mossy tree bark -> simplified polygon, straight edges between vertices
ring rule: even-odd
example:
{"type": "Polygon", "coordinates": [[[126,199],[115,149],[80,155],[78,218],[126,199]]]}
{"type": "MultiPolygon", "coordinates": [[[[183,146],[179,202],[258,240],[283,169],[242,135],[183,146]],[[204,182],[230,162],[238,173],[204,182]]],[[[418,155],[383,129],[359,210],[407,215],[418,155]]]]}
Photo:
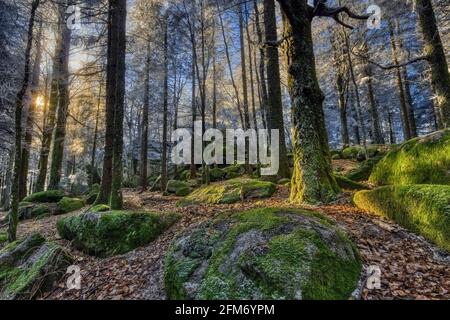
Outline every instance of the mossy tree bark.
{"type": "Polygon", "coordinates": [[[431,0],[416,0],[415,5],[423,35],[425,42],[425,50],[427,55],[429,55],[429,62],[431,69],[431,78],[432,84],[436,97],[437,108],[439,112],[440,123],[445,128],[450,128],[450,77],[447,60],[445,55],[444,48],[437,25],[436,18],[431,0]]]}
{"type": "MultiPolygon", "coordinates": [[[[266,57],[267,73],[269,77],[267,84],[268,89],[269,129],[275,130],[279,130],[279,135],[280,139],[279,144],[279,160],[280,168],[278,173],[278,177],[283,178],[291,178],[290,166],[288,161],[284,125],[284,115],[282,102],[281,83],[278,48],[274,46],[268,45],[266,49],[266,57]]],[[[265,35],[265,39],[267,43],[277,43],[278,40],[275,4],[275,0],[264,0],[264,13],[265,35]]]]}
{"type": "Polygon", "coordinates": [[[17,235],[18,216],[20,181],[20,174],[22,150],[22,115],[24,99],[28,89],[30,76],[31,72],[30,67],[31,53],[33,41],[33,32],[35,21],[36,13],[40,3],[40,0],[34,0],[31,5],[30,15],[27,32],[27,42],[24,59],[24,70],[21,88],[16,96],[15,103],[15,145],[14,166],[13,181],[11,191],[12,196],[11,209],[9,214],[8,237],[9,242],[15,242],[17,235]]]}
{"type": "Polygon", "coordinates": [[[58,105],[56,115],[56,122],[53,131],[51,153],[51,163],[48,190],[59,190],[62,171],[62,165],[64,154],[64,148],[68,110],[70,101],[69,92],[69,61],[71,38],[71,29],[67,27],[66,21],[69,15],[66,13],[68,6],[72,5],[72,0],[65,1],[59,5],[60,14],[63,19],[60,26],[62,34],[61,45],[57,58],[60,69],[58,83],[57,87],[58,91],[58,105]]]}
{"type": "Polygon", "coordinates": [[[306,1],[280,1],[284,17],[284,38],[286,42],[284,49],[288,67],[288,85],[292,102],[293,141],[295,166],[291,192],[291,201],[299,203],[319,203],[328,202],[334,199],[340,190],[333,176],[327,133],[325,126],[324,114],[322,106],[324,98],[319,86],[316,73],[311,28],[312,15],[311,10],[306,1]]]}

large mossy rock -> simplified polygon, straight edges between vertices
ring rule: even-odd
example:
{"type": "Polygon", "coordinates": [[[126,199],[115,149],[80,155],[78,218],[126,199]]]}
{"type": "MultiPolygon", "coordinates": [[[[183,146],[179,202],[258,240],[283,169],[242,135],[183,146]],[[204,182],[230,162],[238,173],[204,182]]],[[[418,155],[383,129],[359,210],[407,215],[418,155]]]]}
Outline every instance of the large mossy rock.
{"type": "Polygon", "coordinates": [[[236,164],[224,168],[223,170],[226,174],[226,179],[234,179],[240,177],[244,175],[246,171],[245,169],[245,165],[241,164],[236,164]]]}
{"type": "Polygon", "coordinates": [[[393,220],[402,226],[418,234],[423,236],[436,244],[440,247],[450,252],[450,186],[440,185],[412,185],[410,186],[388,186],[379,188],[372,191],[362,191],[357,193],[354,197],[354,202],[360,209],[389,218],[393,220]]]}
{"type": "MultiPolygon", "coordinates": [[[[75,198],[63,197],[58,201],[56,201],[57,197],[47,197],[44,199],[52,201],[46,202],[42,202],[44,198],[38,197],[40,200],[34,200],[37,202],[22,202],[19,204],[19,208],[18,212],[19,220],[38,219],[46,217],[55,215],[59,215],[68,213],[82,209],[85,205],[84,200],[75,198]]],[[[33,200],[33,197],[29,197],[25,200],[33,200]]]]}
{"type": "Polygon", "coordinates": [[[76,198],[71,198],[65,197],[58,202],[58,206],[59,214],[63,214],[68,213],[82,209],[85,205],[85,204],[84,200],[76,198]]]}
{"type": "Polygon", "coordinates": [[[58,234],[64,239],[73,241],[74,246],[88,254],[101,257],[105,257],[123,254],[148,244],[155,240],[160,234],[175,223],[180,217],[174,214],[161,214],[141,212],[111,211],[113,212],[86,213],[76,216],[60,219],[57,223],[58,234]]]}
{"type": "Polygon", "coordinates": [[[215,182],[224,180],[227,176],[227,172],[224,170],[220,168],[211,168],[209,171],[210,181],[215,182]]]}
{"type": "Polygon", "coordinates": [[[27,197],[23,200],[23,202],[34,203],[56,203],[60,201],[61,199],[65,197],[65,193],[63,191],[59,190],[49,190],[51,191],[47,191],[35,193],[27,197]]]}
{"type": "MultiPolygon", "coordinates": [[[[362,161],[366,160],[366,152],[364,146],[353,146],[346,148],[342,151],[341,155],[343,159],[354,160],[362,161]]],[[[386,146],[378,145],[369,145],[371,146],[367,146],[367,153],[370,158],[372,158],[378,156],[378,155],[386,153],[387,148],[386,146]]]]}
{"type": "Polygon", "coordinates": [[[411,140],[394,149],[381,160],[374,169],[370,177],[369,181],[374,184],[379,185],[402,185],[425,184],[441,184],[450,185],[450,130],[443,130],[427,136],[411,140]]]}
{"type": "Polygon", "coordinates": [[[190,186],[187,182],[174,180],[170,180],[167,185],[166,192],[170,194],[175,194],[175,195],[183,197],[189,195],[192,191],[191,187],[190,186]]]}
{"type": "Polygon", "coordinates": [[[252,300],[281,299],[295,300],[328,299],[348,299],[357,286],[362,267],[358,252],[352,242],[330,221],[310,211],[290,209],[269,209],[254,210],[220,218],[203,223],[180,235],[171,245],[165,261],[165,288],[170,299],[187,299],[252,300]]]}
{"type": "Polygon", "coordinates": [[[63,277],[66,272],[67,267],[72,263],[72,259],[62,248],[55,244],[47,241],[39,234],[34,234],[24,240],[15,242],[10,244],[0,251],[0,300],[22,299],[27,300],[37,298],[42,294],[52,289],[53,285],[63,277]]]}
{"type": "Polygon", "coordinates": [[[344,176],[343,176],[336,174],[334,176],[337,183],[341,189],[346,190],[354,191],[357,190],[357,191],[362,190],[369,190],[370,188],[366,185],[352,180],[344,176]]]}
{"type": "Polygon", "coordinates": [[[354,169],[353,169],[346,174],[345,177],[351,180],[358,182],[367,181],[372,173],[373,170],[376,165],[382,160],[383,156],[377,156],[359,164],[359,166],[354,169]]]}
{"type": "Polygon", "coordinates": [[[180,206],[195,204],[229,204],[236,203],[245,199],[259,199],[272,197],[276,190],[276,185],[271,182],[267,182],[254,179],[239,178],[209,185],[196,190],[187,197],[179,202],[180,206]]]}

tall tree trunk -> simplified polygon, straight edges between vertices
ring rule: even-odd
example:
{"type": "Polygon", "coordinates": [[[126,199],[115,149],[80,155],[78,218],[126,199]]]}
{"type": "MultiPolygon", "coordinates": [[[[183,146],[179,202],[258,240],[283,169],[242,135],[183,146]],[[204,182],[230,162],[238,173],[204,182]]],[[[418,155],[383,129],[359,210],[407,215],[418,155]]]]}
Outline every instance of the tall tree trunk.
{"type": "Polygon", "coordinates": [[[95,182],[95,178],[98,174],[97,175],[96,158],[97,146],[98,134],[99,120],[100,114],[100,110],[102,95],[102,84],[100,84],[99,93],[97,104],[97,107],[95,125],[94,132],[92,149],[91,154],[90,173],[89,182],[89,186],[92,187],[95,182]]]}
{"type": "Polygon", "coordinates": [[[258,42],[259,48],[259,57],[260,55],[259,64],[259,74],[258,76],[260,80],[260,88],[262,104],[261,103],[262,115],[263,123],[267,124],[264,126],[267,130],[268,114],[268,104],[269,106],[268,98],[268,94],[266,80],[266,68],[265,63],[266,59],[265,54],[265,50],[263,46],[263,34],[261,28],[260,17],[260,13],[257,0],[253,0],[255,15],[255,25],[258,42]]]}
{"type": "Polygon", "coordinates": [[[245,48],[244,31],[244,22],[243,5],[239,9],[239,24],[240,46],[241,62],[242,82],[243,104],[244,123],[244,127],[247,131],[250,127],[249,106],[248,92],[247,79],[247,73],[245,48]]]}
{"type": "Polygon", "coordinates": [[[144,86],[144,103],[142,115],[141,147],[140,172],[140,180],[141,187],[143,192],[147,190],[148,186],[147,168],[148,166],[148,150],[149,128],[149,118],[150,96],[150,77],[151,55],[151,51],[150,42],[151,41],[147,40],[147,52],[145,72],[144,81],[145,81],[144,86]]]}
{"type": "MultiPolygon", "coordinates": [[[[194,135],[195,128],[195,124],[197,117],[197,108],[196,97],[197,99],[196,90],[197,92],[196,85],[196,58],[197,60],[196,51],[196,46],[195,35],[193,32],[192,37],[192,69],[191,73],[192,83],[192,107],[191,105],[192,111],[192,124],[191,128],[192,132],[192,135],[194,135]]],[[[197,171],[195,160],[195,145],[193,141],[191,141],[191,153],[190,176],[191,179],[196,179],[197,171]]]]}
{"type": "MultiPolygon", "coordinates": [[[[58,106],[56,114],[56,121],[52,136],[51,163],[48,189],[53,190],[59,189],[62,171],[62,165],[64,154],[64,149],[68,111],[70,101],[69,92],[69,61],[71,37],[71,29],[64,23],[61,27],[62,36],[61,47],[58,53],[58,63],[60,67],[60,77],[58,80],[58,106]]],[[[69,5],[73,2],[70,0],[61,4],[61,8],[64,12],[64,21],[67,21],[66,17],[67,17],[66,11],[69,5]]]]}
{"type": "Polygon", "coordinates": [[[161,180],[161,190],[164,192],[166,189],[168,181],[168,170],[167,151],[168,143],[167,139],[168,121],[168,84],[168,66],[169,62],[168,57],[168,17],[166,16],[164,23],[164,74],[163,97],[163,128],[162,151],[162,157],[161,180]]]}
{"type": "MultiPolygon", "coordinates": [[[[404,136],[405,140],[410,140],[413,136],[408,115],[408,109],[407,105],[405,92],[400,68],[396,68],[395,72],[396,80],[400,102],[400,109],[403,128],[404,136]]],[[[395,65],[399,64],[398,44],[395,38],[394,28],[390,20],[388,24],[389,28],[389,32],[392,50],[392,58],[395,65]]]]}
{"type": "Polygon", "coordinates": [[[431,76],[432,86],[437,97],[436,101],[439,112],[439,117],[441,118],[442,126],[446,128],[450,127],[450,76],[447,62],[443,46],[438,28],[434,11],[431,0],[416,0],[416,4],[415,6],[419,19],[419,23],[421,27],[425,42],[425,46],[429,55],[429,62],[431,69],[431,76]]]}
{"type": "Polygon", "coordinates": [[[11,192],[12,196],[11,210],[9,214],[8,237],[9,242],[14,242],[17,237],[18,211],[19,202],[20,178],[20,169],[22,150],[22,114],[25,94],[26,95],[28,88],[30,76],[30,68],[31,52],[33,41],[33,32],[35,21],[36,12],[40,4],[40,0],[34,0],[31,5],[30,17],[29,20],[27,34],[27,42],[24,59],[24,73],[20,90],[17,94],[15,101],[15,146],[14,169],[13,180],[11,192]]]}
{"type": "MultiPolygon", "coordinates": [[[[280,168],[278,173],[278,177],[283,178],[291,178],[289,163],[287,155],[284,121],[284,115],[282,102],[281,83],[278,48],[273,46],[268,45],[266,51],[266,56],[267,74],[270,75],[267,83],[268,91],[268,98],[269,130],[279,130],[279,160],[280,168]]],[[[274,0],[264,0],[264,11],[265,39],[267,43],[276,43],[278,39],[277,31],[276,12],[274,0]]]]}
{"type": "Polygon", "coordinates": [[[27,117],[25,139],[25,144],[22,148],[20,176],[19,201],[22,201],[27,195],[27,186],[29,166],[30,150],[32,143],[35,113],[37,108],[37,101],[39,93],[39,84],[41,67],[42,53],[42,35],[43,25],[42,27],[42,20],[39,25],[39,30],[36,39],[36,52],[32,74],[30,96],[31,101],[30,102],[27,117]]]}
{"type": "Polygon", "coordinates": [[[339,192],[339,188],[334,178],[333,173],[324,116],[323,105],[324,97],[318,83],[315,67],[315,61],[311,28],[311,19],[308,4],[304,1],[292,3],[292,1],[280,1],[284,17],[284,39],[286,39],[285,56],[288,67],[288,85],[292,102],[294,165],[294,175],[292,180],[291,201],[298,203],[320,203],[332,201],[339,192]]]}
{"type": "Polygon", "coordinates": [[[408,118],[410,125],[411,133],[413,138],[417,137],[418,136],[417,125],[415,117],[416,117],[414,109],[414,102],[412,96],[410,84],[410,80],[407,69],[408,68],[404,67],[402,69],[402,77],[404,81],[405,93],[407,102],[408,118]]]}
{"type": "Polygon", "coordinates": [[[341,128],[341,140],[344,149],[350,145],[350,141],[348,129],[347,110],[346,91],[344,78],[340,72],[338,72],[336,82],[336,88],[338,93],[339,99],[339,109],[341,128]]]}
{"type": "Polygon", "coordinates": [[[125,64],[126,52],[126,26],[127,4],[127,0],[110,0],[113,9],[116,13],[113,20],[113,28],[117,33],[117,50],[115,54],[115,58],[111,63],[115,65],[116,93],[114,120],[114,137],[113,160],[112,180],[110,202],[110,206],[112,210],[120,210],[123,206],[123,199],[121,190],[123,181],[123,149],[124,145],[123,138],[124,107],[125,91],[125,74],[126,68],[125,64]]]}

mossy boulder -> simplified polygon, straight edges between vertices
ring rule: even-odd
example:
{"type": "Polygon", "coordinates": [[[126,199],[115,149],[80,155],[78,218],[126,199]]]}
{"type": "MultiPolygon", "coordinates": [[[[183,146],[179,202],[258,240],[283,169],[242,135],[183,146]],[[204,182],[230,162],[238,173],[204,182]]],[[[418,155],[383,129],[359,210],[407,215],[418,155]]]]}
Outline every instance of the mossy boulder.
{"type": "Polygon", "coordinates": [[[82,209],[85,205],[84,201],[81,199],[64,197],[61,201],[58,202],[58,209],[60,214],[63,214],[68,213],[82,209]]]}
{"type": "Polygon", "coordinates": [[[221,181],[225,179],[227,175],[227,171],[226,173],[223,169],[217,168],[212,168],[209,170],[210,180],[211,182],[221,181]]]}
{"type": "Polygon", "coordinates": [[[100,204],[95,206],[90,209],[89,208],[89,212],[95,213],[104,212],[110,211],[110,207],[108,205],[102,204],[100,204]]]}
{"type": "Polygon", "coordinates": [[[57,205],[49,203],[50,204],[38,203],[22,203],[19,205],[18,214],[19,220],[23,220],[43,218],[57,213],[58,209],[57,205]]]}
{"type": "Polygon", "coordinates": [[[347,178],[356,182],[367,181],[372,173],[373,170],[376,165],[380,162],[383,157],[381,156],[377,156],[375,157],[370,159],[363,162],[357,167],[348,172],[345,176],[347,178]]]}
{"type": "Polygon", "coordinates": [[[64,196],[65,198],[65,194],[63,191],[59,190],[51,190],[47,191],[35,193],[27,197],[23,200],[23,202],[34,203],[56,203],[60,201],[64,196]]]}
{"type": "MultiPolygon", "coordinates": [[[[365,160],[367,160],[366,153],[364,146],[360,146],[356,145],[358,146],[353,146],[346,148],[342,151],[341,155],[343,159],[352,160],[357,160],[361,162],[365,160]]],[[[370,159],[371,158],[372,158],[385,153],[387,148],[386,146],[376,145],[371,145],[367,146],[367,153],[370,159]]]]}
{"type": "Polygon", "coordinates": [[[445,130],[423,137],[414,139],[407,142],[396,148],[390,152],[377,164],[372,173],[369,180],[372,183],[378,185],[402,185],[425,184],[439,184],[450,185],[450,130],[445,130]]]}
{"type": "Polygon", "coordinates": [[[64,275],[68,266],[72,263],[72,259],[62,248],[55,244],[47,241],[39,234],[34,234],[23,240],[15,242],[7,246],[0,251],[0,300],[28,300],[37,298],[42,294],[52,289],[55,283],[61,279],[64,275]]]}
{"type": "Polygon", "coordinates": [[[348,299],[357,286],[362,267],[358,252],[352,242],[332,222],[313,212],[293,209],[277,209],[267,208],[249,211],[208,221],[188,230],[173,241],[166,257],[164,278],[166,291],[170,299],[219,300],[295,300],[348,299]]]}
{"type": "Polygon", "coordinates": [[[7,242],[8,241],[8,237],[7,233],[0,232],[0,245],[7,242]]]}
{"type": "Polygon", "coordinates": [[[167,185],[166,192],[170,194],[175,194],[175,195],[183,197],[188,195],[193,191],[187,182],[174,180],[170,180],[167,185]]]}
{"type": "Polygon", "coordinates": [[[381,187],[372,191],[362,191],[357,193],[354,197],[354,203],[361,209],[393,220],[402,226],[418,234],[423,236],[436,244],[440,247],[450,252],[450,186],[440,185],[413,185],[409,186],[391,186],[381,187]]]}
{"type": "Polygon", "coordinates": [[[243,176],[245,173],[245,165],[241,164],[236,164],[224,168],[223,170],[226,174],[226,179],[234,179],[243,176]]]}
{"type": "Polygon", "coordinates": [[[276,185],[272,183],[253,179],[239,178],[209,185],[196,190],[187,197],[179,202],[180,206],[195,204],[229,204],[236,203],[245,199],[259,199],[272,197],[276,190],[276,185]]]}
{"type": "Polygon", "coordinates": [[[352,191],[357,190],[367,190],[371,189],[368,186],[358,182],[353,181],[344,176],[340,175],[335,175],[335,179],[340,188],[344,190],[348,190],[352,191]]]}
{"type": "Polygon", "coordinates": [[[160,214],[145,212],[112,211],[108,212],[95,213],[89,212],[76,216],[60,219],[57,223],[58,234],[64,239],[72,241],[75,247],[88,254],[100,257],[105,257],[123,254],[148,244],[155,240],[160,234],[176,222],[180,216],[173,214],[160,214]]]}
{"type": "Polygon", "coordinates": [[[89,205],[90,205],[94,204],[100,192],[100,186],[99,184],[95,184],[93,185],[92,185],[91,189],[85,198],[85,202],[89,205]]]}

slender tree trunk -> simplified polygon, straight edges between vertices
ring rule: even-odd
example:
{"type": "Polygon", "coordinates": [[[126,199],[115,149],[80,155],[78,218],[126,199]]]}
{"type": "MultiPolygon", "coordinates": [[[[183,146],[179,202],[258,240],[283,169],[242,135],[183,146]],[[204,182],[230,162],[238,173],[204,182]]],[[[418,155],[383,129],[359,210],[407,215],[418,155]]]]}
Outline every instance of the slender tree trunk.
{"type": "Polygon", "coordinates": [[[417,0],[415,5],[425,42],[426,53],[429,54],[429,62],[431,69],[431,76],[432,86],[437,97],[436,101],[440,119],[441,119],[442,127],[446,128],[450,127],[450,76],[447,62],[439,31],[437,25],[436,18],[431,0],[417,0]]]}
{"type": "Polygon", "coordinates": [[[339,108],[341,127],[341,140],[344,149],[350,145],[350,140],[348,130],[347,110],[346,91],[345,86],[345,82],[344,78],[340,72],[338,72],[337,77],[336,84],[336,88],[338,93],[339,99],[339,108]]]}
{"type": "Polygon", "coordinates": [[[32,73],[30,97],[31,99],[29,106],[26,125],[25,144],[22,148],[20,179],[19,201],[22,201],[27,195],[27,186],[29,166],[30,150],[32,142],[35,114],[37,107],[37,100],[39,93],[39,85],[42,55],[42,20],[39,25],[39,30],[36,39],[36,54],[32,73]]]}
{"type": "Polygon", "coordinates": [[[109,0],[113,4],[112,9],[116,11],[115,19],[113,19],[113,25],[116,25],[117,38],[117,51],[115,54],[115,58],[112,64],[115,65],[116,93],[116,100],[114,116],[114,136],[113,159],[112,182],[111,189],[110,204],[111,210],[120,210],[123,206],[123,198],[121,190],[123,181],[123,150],[124,146],[123,137],[124,107],[125,91],[125,74],[126,68],[125,64],[126,52],[126,26],[127,4],[127,0],[109,0]]]}
{"type": "Polygon", "coordinates": [[[20,169],[22,150],[22,114],[25,95],[26,95],[28,88],[30,76],[30,68],[31,52],[33,41],[33,32],[35,21],[36,12],[40,4],[40,0],[34,0],[31,5],[30,17],[29,20],[27,34],[28,37],[25,51],[24,64],[24,74],[20,90],[17,94],[15,101],[15,146],[14,169],[13,180],[11,192],[12,196],[11,210],[9,214],[8,237],[9,242],[14,242],[17,237],[18,214],[20,182],[20,169]]]}
{"type": "Polygon", "coordinates": [[[148,163],[148,150],[149,128],[149,118],[150,96],[150,76],[151,56],[151,52],[150,41],[148,41],[147,48],[147,54],[144,81],[145,81],[144,86],[144,103],[142,115],[141,145],[141,149],[140,170],[141,187],[143,192],[147,190],[148,186],[148,175],[147,171],[148,163]]]}
{"type": "Polygon", "coordinates": [[[407,102],[408,118],[410,126],[412,137],[414,138],[418,136],[417,125],[415,117],[414,104],[414,103],[411,92],[410,81],[408,74],[407,68],[405,67],[403,68],[402,69],[402,77],[404,81],[405,93],[407,102]]]}
{"type": "MultiPolygon", "coordinates": [[[[193,32],[192,37],[192,72],[191,76],[192,80],[192,123],[191,131],[192,129],[192,134],[194,134],[195,127],[195,123],[197,118],[197,109],[196,96],[197,98],[196,91],[196,62],[197,57],[196,54],[196,45],[195,36],[193,32]]],[[[196,179],[197,171],[195,160],[195,145],[193,141],[191,141],[191,152],[190,179],[196,179]]]]}
{"type": "Polygon", "coordinates": [[[53,190],[59,189],[62,171],[62,164],[64,156],[64,149],[68,111],[70,101],[69,92],[69,61],[71,37],[71,29],[66,26],[67,16],[66,11],[68,6],[72,4],[71,0],[61,4],[62,15],[64,16],[64,23],[61,27],[62,36],[61,49],[58,53],[58,63],[60,67],[60,77],[58,80],[58,106],[56,114],[56,121],[52,136],[51,163],[48,189],[53,190]]]}
{"type": "Polygon", "coordinates": [[[95,124],[93,140],[93,144],[91,154],[91,161],[90,168],[91,172],[90,175],[89,186],[92,187],[95,182],[95,178],[97,174],[96,159],[97,146],[98,134],[99,120],[100,114],[100,110],[102,95],[102,84],[100,84],[99,93],[97,104],[97,107],[95,124]]]}
{"type": "Polygon", "coordinates": [[[284,17],[284,39],[286,39],[285,56],[288,67],[288,85],[292,102],[294,165],[294,175],[292,180],[291,201],[298,203],[319,203],[328,202],[335,199],[340,190],[334,178],[331,163],[331,157],[328,142],[328,137],[325,126],[325,119],[322,105],[324,98],[318,83],[315,67],[315,61],[311,28],[311,18],[306,0],[293,5],[292,1],[280,1],[284,17]]]}
{"type": "MultiPolygon", "coordinates": [[[[284,115],[282,102],[280,69],[279,64],[279,55],[277,47],[267,46],[266,53],[266,57],[267,73],[270,77],[267,82],[268,90],[268,98],[269,130],[278,130],[280,139],[279,144],[279,157],[280,169],[278,173],[278,177],[283,178],[291,178],[289,163],[287,156],[286,142],[284,126],[284,115]]],[[[264,0],[264,12],[265,34],[266,42],[270,43],[274,43],[278,42],[276,15],[275,4],[274,0],[264,0]]]]}
{"type": "Polygon", "coordinates": [[[163,106],[163,124],[162,157],[161,180],[161,190],[164,192],[166,189],[168,181],[168,173],[167,152],[168,140],[167,142],[168,119],[168,65],[169,61],[168,60],[168,17],[165,18],[164,25],[164,69],[163,106]]]}

